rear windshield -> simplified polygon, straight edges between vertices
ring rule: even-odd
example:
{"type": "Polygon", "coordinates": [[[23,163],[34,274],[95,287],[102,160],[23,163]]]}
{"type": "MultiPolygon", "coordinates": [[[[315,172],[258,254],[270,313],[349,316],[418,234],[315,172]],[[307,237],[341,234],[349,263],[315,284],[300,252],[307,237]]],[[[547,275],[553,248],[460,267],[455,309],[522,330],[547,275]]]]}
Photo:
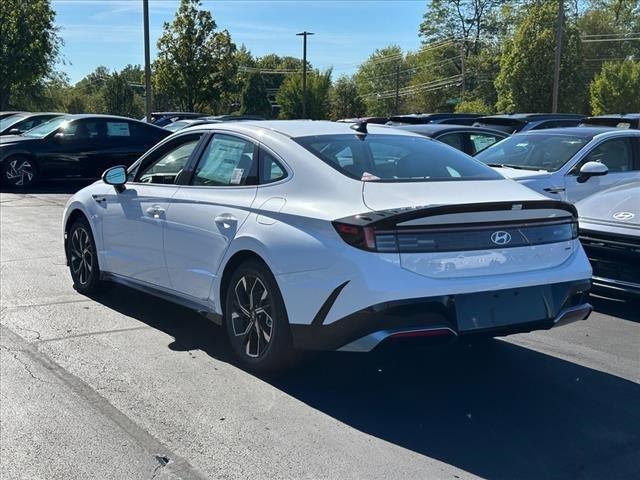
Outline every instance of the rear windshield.
{"type": "Polygon", "coordinates": [[[601,126],[630,129],[632,125],[629,120],[623,120],[616,118],[592,118],[590,119],[584,119],[581,123],[581,125],[590,126],[601,126]]]}
{"type": "Polygon", "coordinates": [[[482,126],[501,131],[507,133],[511,134],[516,132],[522,129],[527,123],[516,119],[502,118],[482,118],[477,121],[472,125],[477,126],[482,126]]]}
{"type": "Polygon", "coordinates": [[[480,152],[474,157],[490,166],[534,170],[554,171],[560,168],[568,161],[585,145],[589,142],[591,138],[579,136],[537,133],[539,134],[518,134],[501,141],[480,152]]]}
{"type": "Polygon", "coordinates": [[[361,136],[348,134],[301,137],[294,140],[313,154],[343,174],[352,178],[365,181],[401,182],[416,181],[493,180],[503,178],[495,171],[461,152],[443,144],[423,137],[396,135],[372,134],[361,136]]]}

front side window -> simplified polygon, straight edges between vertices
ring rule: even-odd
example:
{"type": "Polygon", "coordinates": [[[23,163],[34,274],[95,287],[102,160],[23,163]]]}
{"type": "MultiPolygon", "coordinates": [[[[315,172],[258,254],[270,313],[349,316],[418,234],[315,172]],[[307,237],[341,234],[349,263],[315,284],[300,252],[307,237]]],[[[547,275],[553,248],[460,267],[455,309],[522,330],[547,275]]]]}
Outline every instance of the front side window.
{"type": "Polygon", "coordinates": [[[473,157],[488,165],[528,170],[537,170],[554,171],[560,168],[565,164],[585,145],[590,141],[589,137],[540,133],[541,134],[518,134],[502,140],[473,157]]]}
{"type": "Polygon", "coordinates": [[[66,125],[61,129],[61,133],[64,133],[65,139],[72,140],[82,140],[102,138],[106,137],[106,124],[100,120],[87,119],[89,120],[77,120],[66,125]]]}
{"type": "Polygon", "coordinates": [[[216,134],[205,150],[198,164],[191,183],[198,186],[238,186],[255,184],[256,178],[254,159],[254,144],[240,138],[223,134],[216,134]]]}
{"type": "Polygon", "coordinates": [[[629,138],[618,138],[606,141],[601,144],[591,151],[582,163],[593,161],[605,164],[608,168],[609,172],[625,172],[633,170],[633,165],[632,146],[629,138]]]}
{"type": "Polygon", "coordinates": [[[361,137],[350,134],[305,136],[294,140],[320,159],[345,175],[358,180],[394,182],[421,181],[480,180],[491,180],[503,178],[497,173],[461,152],[451,149],[440,143],[423,137],[399,135],[371,134],[361,137]]]}
{"type": "Polygon", "coordinates": [[[199,137],[189,137],[184,139],[179,143],[169,147],[154,161],[143,167],[137,177],[137,181],[142,183],[163,184],[175,184],[179,175],[183,170],[196,147],[199,141],[199,137]]]}
{"type": "Polygon", "coordinates": [[[465,151],[464,144],[464,135],[461,133],[453,133],[447,134],[442,136],[437,139],[440,141],[448,145],[461,151],[465,151]]]}

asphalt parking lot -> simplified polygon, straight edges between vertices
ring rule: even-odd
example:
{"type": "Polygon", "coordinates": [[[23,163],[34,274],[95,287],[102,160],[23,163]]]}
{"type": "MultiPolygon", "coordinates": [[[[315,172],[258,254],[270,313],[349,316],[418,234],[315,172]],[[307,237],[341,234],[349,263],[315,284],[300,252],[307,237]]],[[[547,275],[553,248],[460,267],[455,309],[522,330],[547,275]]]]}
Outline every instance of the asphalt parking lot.
{"type": "Polygon", "coordinates": [[[61,220],[64,203],[78,185],[62,183],[41,187],[31,193],[0,193],[1,270],[0,287],[0,479],[292,478],[325,479],[367,478],[616,479],[640,479],[640,303],[594,297],[595,313],[586,321],[553,330],[514,336],[477,346],[391,347],[369,355],[330,353],[314,355],[296,369],[277,378],[259,378],[234,366],[221,330],[193,312],[118,285],[92,299],[73,291],[62,251],[61,220]]]}

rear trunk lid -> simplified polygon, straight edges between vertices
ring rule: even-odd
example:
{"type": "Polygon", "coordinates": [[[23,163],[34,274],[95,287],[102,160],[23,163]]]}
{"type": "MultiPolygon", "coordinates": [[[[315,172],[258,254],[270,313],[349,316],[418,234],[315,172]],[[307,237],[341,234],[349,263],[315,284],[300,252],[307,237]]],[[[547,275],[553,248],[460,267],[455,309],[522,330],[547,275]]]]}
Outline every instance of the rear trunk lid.
{"type": "MultiPolygon", "coordinates": [[[[367,235],[375,237],[375,250],[381,253],[399,253],[401,267],[422,276],[446,279],[506,274],[552,268],[565,262],[579,246],[575,240],[577,236],[576,210],[572,205],[554,200],[540,200],[538,194],[531,192],[532,199],[524,199],[521,190],[517,196],[507,187],[501,187],[501,182],[495,182],[497,190],[488,190],[493,198],[508,198],[512,196],[515,200],[495,202],[464,203],[465,193],[447,190],[435,184],[420,184],[424,189],[435,186],[436,196],[428,195],[444,204],[379,210],[337,221],[357,225],[368,230],[367,235]]],[[[368,206],[383,204],[381,194],[367,195],[368,184],[365,188],[365,198],[368,206]]],[[[397,199],[390,192],[384,204],[397,203],[397,199]]],[[[472,182],[460,182],[473,191],[472,182]]],[[[416,190],[415,184],[409,184],[411,190],[416,190]]],[[[488,182],[482,182],[485,189],[488,182]]],[[[451,190],[451,182],[446,185],[451,190]]]]}

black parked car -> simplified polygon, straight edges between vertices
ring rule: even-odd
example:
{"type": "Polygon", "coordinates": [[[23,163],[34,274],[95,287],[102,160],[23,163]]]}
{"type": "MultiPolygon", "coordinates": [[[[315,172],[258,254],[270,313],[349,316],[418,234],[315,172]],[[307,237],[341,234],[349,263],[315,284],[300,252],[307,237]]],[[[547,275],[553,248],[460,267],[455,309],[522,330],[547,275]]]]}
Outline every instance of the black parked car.
{"type": "Polygon", "coordinates": [[[640,113],[630,113],[628,114],[612,114],[590,117],[583,119],[579,126],[607,126],[607,127],[640,129],[640,113]]]}
{"type": "Polygon", "coordinates": [[[83,115],[61,116],[40,125],[20,136],[12,135],[0,137],[0,169],[2,182],[15,187],[25,187],[37,180],[67,178],[99,178],[106,169],[118,165],[130,165],[142,154],[159,141],[171,134],[167,130],[129,118],[101,115],[83,115]]]}
{"type": "Polygon", "coordinates": [[[401,125],[393,127],[417,133],[424,136],[432,138],[447,144],[470,155],[474,155],[480,151],[509,136],[507,133],[495,130],[483,128],[460,125],[444,124],[425,124],[421,125],[401,125]]]}
{"type": "Polygon", "coordinates": [[[523,131],[532,130],[538,130],[552,128],[558,128],[578,126],[584,117],[583,115],[575,114],[551,113],[519,113],[517,114],[508,114],[487,116],[478,118],[473,125],[503,131],[510,134],[523,131]]]}
{"type": "Polygon", "coordinates": [[[65,115],[64,113],[46,113],[48,112],[31,113],[23,112],[0,119],[0,135],[19,135],[33,128],[54,118],[65,115]]]}

